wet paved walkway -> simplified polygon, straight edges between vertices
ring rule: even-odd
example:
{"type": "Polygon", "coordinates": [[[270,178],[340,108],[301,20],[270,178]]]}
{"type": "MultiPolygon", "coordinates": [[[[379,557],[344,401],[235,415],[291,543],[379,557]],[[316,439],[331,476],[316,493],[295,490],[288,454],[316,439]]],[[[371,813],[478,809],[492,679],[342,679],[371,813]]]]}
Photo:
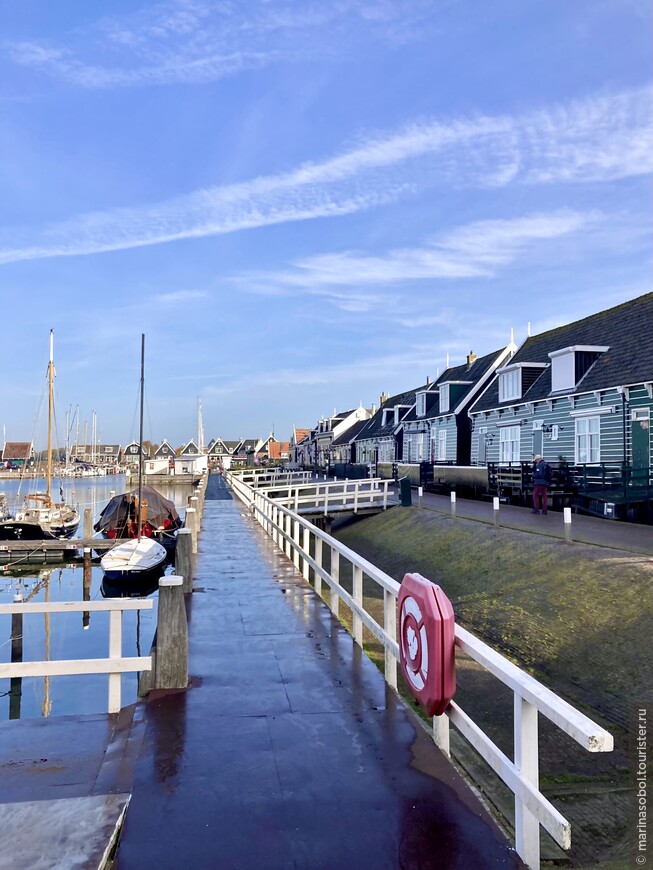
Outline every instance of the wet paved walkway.
{"type": "MultiPolygon", "coordinates": [[[[572,514],[571,534],[574,542],[606,547],[647,555],[653,555],[653,526],[618,521],[580,514],[572,514]]],[[[550,510],[546,515],[532,513],[530,508],[500,504],[500,524],[508,528],[564,539],[565,535],[563,512],[550,510]]],[[[456,516],[494,524],[493,502],[458,498],[456,504],[456,516]]],[[[422,507],[451,515],[451,496],[425,493],[422,498],[422,507]]],[[[412,505],[419,505],[418,493],[412,490],[412,505]]]]}
{"type": "Polygon", "coordinates": [[[194,678],[189,691],[152,694],[145,710],[146,728],[115,870],[179,870],[399,870],[512,868],[522,866],[499,829],[428,736],[385,684],[383,677],[237,501],[206,499],[194,591],[190,605],[190,671],[194,678]]]}

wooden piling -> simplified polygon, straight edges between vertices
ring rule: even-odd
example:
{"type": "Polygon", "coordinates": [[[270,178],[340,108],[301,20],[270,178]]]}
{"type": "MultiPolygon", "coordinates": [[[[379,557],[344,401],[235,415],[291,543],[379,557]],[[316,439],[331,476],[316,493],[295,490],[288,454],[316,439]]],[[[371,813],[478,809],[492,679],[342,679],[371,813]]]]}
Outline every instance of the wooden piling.
{"type": "MultiPolygon", "coordinates": [[[[23,613],[13,613],[11,619],[11,663],[19,663],[23,661],[23,613]]],[[[9,719],[13,720],[20,719],[21,713],[22,687],[22,677],[12,677],[10,681],[9,704],[9,719]]],[[[14,603],[20,603],[23,599],[22,594],[17,593],[14,598],[14,603]]]]}
{"type": "MultiPolygon", "coordinates": [[[[88,547],[83,547],[83,601],[90,601],[91,595],[92,570],[91,555],[91,549],[88,547]]],[[[82,624],[84,630],[88,630],[90,626],[90,612],[85,610],[82,614],[82,624]]]]}
{"type": "Polygon", "coordinates": [[[188,625],[183,590],[183,578],[177,575],[163,576],[159,581],[157,636],[154,688],[186,688],[188,684],[188,625]]]}
{"type": "Polygon", "coordinates": [[[191,533],[192,547],[192,553],[195,554],[198,552],[197,537],[198,528],[197,527],[197,513],[195,507],[189,507],[186,511],[186,528],[190,529],[191,533]]]}
{"type": "Polygon", "coordinates": [[[83,517],[84,521],[84,540],[87,541],[91,539],[93,534],[93,512],[91,508],[85,508],[83,517]]]}
{"type": "Polygon", "coordinates": [[[175,573],[183,578],[183,589],[184,593],[192,593],[193,589],[193,565],[192,542],[192,531],[188,528],[183,528],[178,531],[175,552],[175,573]]]}

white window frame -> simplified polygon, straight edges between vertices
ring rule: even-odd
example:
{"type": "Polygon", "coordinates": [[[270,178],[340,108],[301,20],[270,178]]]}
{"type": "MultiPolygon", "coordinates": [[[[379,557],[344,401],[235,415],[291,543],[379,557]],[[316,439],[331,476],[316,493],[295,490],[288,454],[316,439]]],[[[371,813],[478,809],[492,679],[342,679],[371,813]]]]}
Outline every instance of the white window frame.
{"type": "Polygon", "coordinates": [[[432,428],[430,432],[430,461],[433,462],[437,461],[437,428],[432,428]]]}
{"type": "Polygon", "coordinates": [[[446,428],[440,428],[438,431],[438,460],[442,462],[446,461],[447,451],[447,432],[446,428]]]}
{"type": "Polygon", "coordinates": [[[520,399],[522,395],[522,381],[521,368],[517,367],[504,372],[499,375],[499,401],[502,402],[520,399]]]}
{"type": "Polygon", "coordinates": [[[439,388],[439,412],[445,413],[449,411],[450,407],[450,388],[449,384],[442,384],[439,388]]]}
{"type": "Polygon", "coordinates": [[[588,464],[598,464],[601,460],[600,415],[595,416],[587,416],[575,418],[575,435],[574,439],[575,449],[575,465],[588,464]]]}
{"type": "Polygon", "coordinates": [[[520,442],[521,428],[518,424],[514,426],[505,426],[500,428],[499,433],[499,463],[503,465],[520,461],[520,442]]]}
{"type": "Polygon", "coordinates": [[[426,413],[426,392],[421,392],[417,393],[416,400],[416,417],[424,417],[426,413]]]}

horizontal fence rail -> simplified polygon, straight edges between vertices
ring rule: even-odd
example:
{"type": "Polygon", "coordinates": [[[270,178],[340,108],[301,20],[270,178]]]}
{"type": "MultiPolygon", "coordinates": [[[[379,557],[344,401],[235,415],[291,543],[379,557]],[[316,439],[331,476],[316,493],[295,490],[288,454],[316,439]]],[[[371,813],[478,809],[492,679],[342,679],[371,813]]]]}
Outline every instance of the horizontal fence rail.
{"type": "Polygon", "coordinates": [[[389,487],[393,485],[393,481],[376,478],[363,480],[320,482],[316,481],[300,485],[286,485],[276,483],[258,488],[278,503],[291,508],[297,513],[317,511],[326,515],[333,511],[352,511],[357,514],[360,510],[379,509],[385,510],[389,505],[396,503],[389,500],[389,487]]]}
{"type": "Polygon", "coordinates": [[[311,481],[312,476],[312,472],[308,471],[295,471],[289,472],[262,470],[252,470],[248,469],[244,470],[230,472],[231,475],[236,476],[241,480],[254,488],[258,488],[273,483],[299,483],[311,481]]]}
{"type": "Polygon", "coordinates": [[[109,674],[108,713],[117,713],[121,708],[121,673],[152,670],[152,656],[138,657],[122,657],[122,618],[124,611],[153,609],[153,600],[109,599],[104,601],[44,602],[15,602],[11,604],[0,604],[0,614],[28,616],[35,614],[109,612],[109,654],[107,658],[96,659],[57,660],[7,663],[0,664],[0,678],[15,678],[94,674],[109,674]]]}
{"type": "MultiPolygon", "coordinates": [[[[455,701],[451,702],[444,715],[432,718],[433,738],[442,751],[449,755],[449,724],[451,722],[512,791],[515,799],[515,844],[517,853],[529,867],[540,870],[540,826],[544,827],[562,848],[568,850],[571,844],[571,825],[539,790],[538,714],[543,715],[590,752],[612,751],[612,735],[471,633],[456,624],[455,645],[513,691],[514,727],[513,759],[509,758],[455,701]]],[[[315,590],[321,595],[323,581],[330,587],[330,608],[337,617],[340,600],[351,610],[353,640],[363,647],[363,626],[384,646],[384,676],[389,685],[397,691],[399,652],[397,636],[397,601],[400,583],[317,527],[290,507],[249,486],[235,475],[228,475],[229,481],[239,498],[249,507],[257,521],[308,581],[312,573],[315,590]],[[363,607],[363,577],[373,580],[383,591],[383,625],[363,607]],[[340,571],[342,559],[350,564],[353,578],[351,594],[340,585],[340,571]],[[329,569],[324,564],[326,551],[330,552],[329,569]]]]}

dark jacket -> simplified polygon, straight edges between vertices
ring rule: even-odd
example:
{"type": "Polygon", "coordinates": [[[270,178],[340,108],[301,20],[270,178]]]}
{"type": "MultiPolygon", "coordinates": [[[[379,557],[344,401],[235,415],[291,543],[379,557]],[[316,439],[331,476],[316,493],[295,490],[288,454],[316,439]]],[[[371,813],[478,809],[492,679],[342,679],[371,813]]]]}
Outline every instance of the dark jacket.
{"type": "Polygon", "coordinates": [[[543,459],[533,465],[533,482],[534,486],[538,485],[551,486],[551,468],[543,459]]]}

